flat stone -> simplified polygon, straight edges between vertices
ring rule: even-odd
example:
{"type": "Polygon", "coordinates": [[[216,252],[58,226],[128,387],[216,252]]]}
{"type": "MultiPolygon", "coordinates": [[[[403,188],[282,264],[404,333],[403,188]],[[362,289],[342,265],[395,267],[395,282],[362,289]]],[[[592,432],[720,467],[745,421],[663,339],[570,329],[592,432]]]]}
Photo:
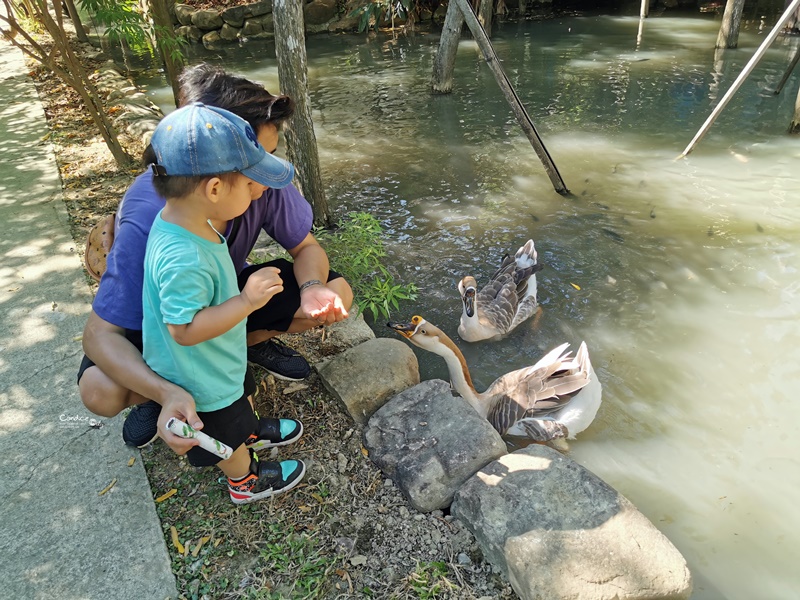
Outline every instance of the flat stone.
{"type": "Polygon", "coordinates": [[[602,480],[567,457],[546,446],[532,445],[489,463],[464,484],[455,496],[451,511],[475,536],[487,560],[506,573],[516,593],[524,600],[632,600],[689,598],[692,588],[691,575],[683,557],[667,538],[625,498],[602,480]]]}
{"type": "Polygon", "coordinates": [[[365,424],[369,418],[388,398],[409,387],[419,383],[419,372],[417,358],[407,345],[397,340],[382,338],[370,340],[347,350],[329,360],[315,366],[323,383],[335,398],[339,400],[354,420],[361,425],[365,424]]]}
{"type": "Polygon", "coordinates": [[[392,398],[371,417],[363,435],[364,444],[372,461],[394,481],[417,511],[428,512],[449,506],[457,490],[482,467],[506,453],[506,445],[495,429],[460,397],[454,396],[448,383],[441,380],[430,380],[408,389],[392,398]]]}

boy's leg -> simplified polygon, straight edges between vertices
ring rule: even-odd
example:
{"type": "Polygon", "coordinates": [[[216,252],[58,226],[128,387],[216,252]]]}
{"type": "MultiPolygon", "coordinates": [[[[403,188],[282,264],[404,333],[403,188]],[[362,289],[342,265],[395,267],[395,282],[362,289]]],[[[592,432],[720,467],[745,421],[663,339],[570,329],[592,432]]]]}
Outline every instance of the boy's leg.
{"type": "Polygon", "coordinates": [[[305,466],[301,461],[289,460],[278,462],[261,462],[253,450],[248,449],[245,444],[260,422],[245,396],[244,396],[231,405],[218,411],[198,413],[204,424],[203,431],[208,435],[236,449],[230,459],[222,461],[216,456],[198,447],[192,448],[187,454],[188,461],[194,466],[205,466],[218,465],[228,478],[229,492],[234,503],[247,503],[279,494],[291,489],[300,483],[305,472],[305,466]]]}

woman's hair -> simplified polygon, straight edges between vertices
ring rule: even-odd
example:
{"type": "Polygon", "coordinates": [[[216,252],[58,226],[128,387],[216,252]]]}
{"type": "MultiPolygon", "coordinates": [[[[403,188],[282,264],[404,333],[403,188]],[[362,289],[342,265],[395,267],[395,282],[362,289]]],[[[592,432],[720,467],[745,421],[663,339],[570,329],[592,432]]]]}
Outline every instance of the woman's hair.
{"type": "Polygon", "coordinates": [[[294,112],[294,101],[286,95],[274,96],[261,85],[243,77],[230,74],[221,68],[207,63],[200,63],[183,70],[179,77],[181,107],[194,102],[198,102],[228,110],[246,120],[257,133],[260,127],[269,123],[280,129],[282,125],[294,112]]]}
{"type": "MultiPolygon", "coordinates": [[[[196,102],[225,109],[246,120],[257,134],[261,126],[270,124],[280,129],[285,121],[293,115],[295,106],[292,99],[286,95],[274,96],[261,85],[245,78],[230,74],[221,68],[207,63],[200,63],[183,70],[179,77],[181,106],[196,102]]],[[[207,176],[197,178],[193,177],[167,176],[154,177],[154,184],[158,193],[167,198],[182,197],[195,189],[207,176]]],[[[156,155],[149,144],[142,155],[142,162],[145,167],[157,163],[156,155]]],[[[228,178],[218,175],[226,183],[228,178]]]]}

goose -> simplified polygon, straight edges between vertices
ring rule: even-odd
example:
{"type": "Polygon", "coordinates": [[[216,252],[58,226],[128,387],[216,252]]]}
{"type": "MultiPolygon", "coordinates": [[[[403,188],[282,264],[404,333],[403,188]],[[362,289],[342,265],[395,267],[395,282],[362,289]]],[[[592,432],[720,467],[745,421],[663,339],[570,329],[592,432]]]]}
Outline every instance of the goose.
{"type": "Polygon", "coordinates": [[[389,327],[415,345],[443,357],[447,365],[453,387],[482,417],[486,418],[501,435],[524,437],[536,442],[548,442],[564,438],[572,439],[592,423],[601,403],[602,388],[591,365],[586,344],[582,342],[575,357],[567,351],[568,343],[562,344],[548,353],[534,365],[510,372],[498,378],[482,394],[475,389],[463,354],[446,334],[420,316],[415,315],[408,323],[388,323],[389,327]]]}
{"type": "Polygon", "coordinates": [[[535,273],[541,270],[543,266],[537,262],[537,255],[533,240],[528,240],[512,257],[506,253],[499,268],[481,290],[477,292],[477,282],[473,276],[465,276],[457,285],[462,298],[463,308],[458,333],[463,340],[470,342],[485,340],[495,340],[507,334],[533,314],[538,307],[536,294],[537,288],[535,273]]]}

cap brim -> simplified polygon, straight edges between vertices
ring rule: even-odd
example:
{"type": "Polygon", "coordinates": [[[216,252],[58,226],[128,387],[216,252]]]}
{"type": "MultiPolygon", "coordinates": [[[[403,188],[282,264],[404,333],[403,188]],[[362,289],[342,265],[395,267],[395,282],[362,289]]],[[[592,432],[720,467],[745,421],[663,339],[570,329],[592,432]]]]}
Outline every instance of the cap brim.
{"type": "Polygon", "coordinates": [[[292,164],[271,154],[266,153],[261,161],[240,171],[245,176],[263,185],[277,189],[285,187],[291,183],[294,177],[294,168],[292,164]]]}

